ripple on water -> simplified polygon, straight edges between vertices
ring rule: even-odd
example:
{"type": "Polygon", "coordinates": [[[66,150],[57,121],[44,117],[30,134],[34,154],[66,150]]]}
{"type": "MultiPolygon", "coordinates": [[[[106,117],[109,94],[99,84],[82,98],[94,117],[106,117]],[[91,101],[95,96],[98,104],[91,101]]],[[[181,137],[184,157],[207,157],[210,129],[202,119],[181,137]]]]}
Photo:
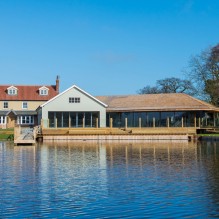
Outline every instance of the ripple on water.
{"type": "Polygon", "coordinates": [[[99,143],[91,144],[85,143],[81,145],[77,143],[67,145],[49,145],[45,144],[34,147],[13,147],[6,144],[0,148],[0,217],[5,218],[57,218],[61,217],[70,218],[168,218],[200,218],[217,217],[219,212],[219,145],[214,146],[217,150],[209,148],[205,151],[205,145],[190,145],[183,143],[178,144],[170,143],[166,144],[156,143],[158,145],[144,144],[109,144],[99,143]]]}

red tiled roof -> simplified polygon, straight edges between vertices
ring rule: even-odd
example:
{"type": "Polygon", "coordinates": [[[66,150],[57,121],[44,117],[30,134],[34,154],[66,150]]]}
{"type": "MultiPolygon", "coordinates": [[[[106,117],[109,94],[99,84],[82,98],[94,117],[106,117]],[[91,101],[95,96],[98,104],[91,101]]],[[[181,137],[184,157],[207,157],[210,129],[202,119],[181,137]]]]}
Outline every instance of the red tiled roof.
{"type": "Polygon", "coordinates": [[[179,111],[184,110],[189,111],[200,110],[215,111],[219,112],[219,108],[205,102],[197,99],[185,94],[181,93],[171,93],[167,94],[155,94],[133,95],[111,96],[97,96],[96,98],[108,105],[107,111],[172,111],[179,111]]]}
{"type": "Polygon", "coordinates": [[[37,86],[39,85],[28,86],[30,85],[13,85],[15,87],[19,90],[17,90],[17,95],[8,95],[7,90],[7,88],[11,87],[12,85],[4,85],[0,85],[0,100],[3,101],[13,101],[11,100],[17,101],[21,100],[32,101],[46,101],[52,98],[58,94],[56,90],[56,86],[54,85],[48,85],[50,86],[43,85],[37,86]],[[49,89],[48,94],[49,95],[39,95],[39,88],[43,87],[43,86],[47,87],[49,89]]]}

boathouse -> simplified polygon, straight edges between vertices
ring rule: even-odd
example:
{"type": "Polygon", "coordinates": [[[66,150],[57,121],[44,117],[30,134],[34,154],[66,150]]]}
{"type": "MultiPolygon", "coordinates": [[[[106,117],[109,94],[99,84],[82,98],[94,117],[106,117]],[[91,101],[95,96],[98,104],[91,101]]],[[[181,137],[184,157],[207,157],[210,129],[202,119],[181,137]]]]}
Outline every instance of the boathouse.
{"type": "Polygon", "coordinates": [[[106,111],[107,105],[98,99],[94,97],[75,85],[73,86],[43,104],[39,107],[38,112],[39,119],[42,119],[41,125],[44,127],[57,128],[62,128],[73,127],[71,128],[80,127],[106,127],[106,111]]]}
{"type": "Polygon", "coordinates": [[[114,96],[100,96],[94,97],[75,85],[74,85],[40,106],[38,113],[39,121],[41,118],[41,123],[44,128],[66,128],[107,127],[123,128],[134,127],[141,128],[154,127],[215,127],[219,125],[219,108],[183,93],[161,94],[128,95],[114,96]]]}
{"type": "Polygon", "coordinates": [[[111,121],[113,127],[182,127],[215,127],[219,125],[219,121],[218,116],[219,108],[205,102],[183,93],[170,93],[166,94],[151,94],[133,95],[111,96],[101,96],[95,97],[108,105],[106,117],[106,126],[110,126],[111,121]]]}

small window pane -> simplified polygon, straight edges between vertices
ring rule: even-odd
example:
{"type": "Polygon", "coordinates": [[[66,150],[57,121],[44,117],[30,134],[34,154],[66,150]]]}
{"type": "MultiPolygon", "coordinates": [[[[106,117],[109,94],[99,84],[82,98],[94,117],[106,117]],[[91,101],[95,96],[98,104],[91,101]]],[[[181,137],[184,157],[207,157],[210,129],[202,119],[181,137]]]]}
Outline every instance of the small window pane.
{"type": "Polygon", "coordinates": [[[9,89],[8,92],[9,95],[16,95],[17,94],[17,90],[13,89],[9,89]]]}
{"type": "Polygon", "coordinates": [[[23,109],[27,109],[28,107],[28,106],[27,102],[23,102],[22,107],[23,109]]]}
{"type": "Polygon", "coordinates": [[[8,102],[4,102],[3,107],[4,108],[8,108],[8,102]]]}
{"type": "Polygon", "coordinates": [[[47,89],[44,89],[40,90],[40,95],[48,95],[48,90],[47,89]]]}
{"type": "Polygon", "coordinates": [[[69,103],[80,103],[80,97],[69,97],[69,103]]]}
{"type": "Polygon", "coordinates": [[[34,117],[32,116],[20,116],[19,118],[18,116],[17,123],[20,124],[34,124],[34,117]]]}

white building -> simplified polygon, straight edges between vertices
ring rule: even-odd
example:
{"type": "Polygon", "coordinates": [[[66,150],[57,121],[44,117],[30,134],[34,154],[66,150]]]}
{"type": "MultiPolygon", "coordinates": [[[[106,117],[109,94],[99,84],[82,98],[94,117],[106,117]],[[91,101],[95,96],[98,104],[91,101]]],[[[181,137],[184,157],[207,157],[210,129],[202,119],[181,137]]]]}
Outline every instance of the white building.
{"type": "Polygon", "coordinates": [[[40,106],[38,110],[38,120],[42,119],[42,125],[45,127],[56,127],[60,128],[75,127],[106,127],[106,109],[107,105],[86,92],[75,85],[73,85],[68,89],[56,96],[40,106]]]}

